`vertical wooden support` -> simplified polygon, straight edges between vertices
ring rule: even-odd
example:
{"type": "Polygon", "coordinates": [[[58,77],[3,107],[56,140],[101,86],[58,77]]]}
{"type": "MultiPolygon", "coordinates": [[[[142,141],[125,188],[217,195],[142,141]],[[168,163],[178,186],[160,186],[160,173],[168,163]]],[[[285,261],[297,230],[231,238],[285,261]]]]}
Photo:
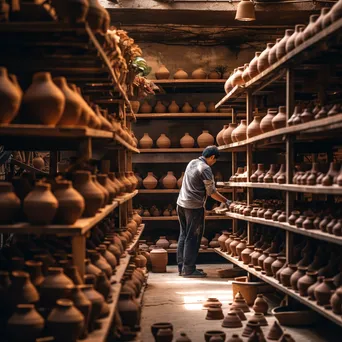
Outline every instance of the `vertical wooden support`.
{"type": "Polygon", "coordinates": [[[56,151],[50,151],[49,166],[49,171],[50,175],[51,175],[55,176],[57,173],[58,154],[58,152],[56,151]]]}
{"type": "MultiPolygon", "coordinates": [[[[234,175],[237,169],[237,154],[236,152],[232,152],[231,154],[232,158],[232,169],[231,174],[234,175]]],[[[232,228],[234,233],[237,232],[238,223],[237,219],[233,219],[232,222],[232,228]]],[[[237,190],[234,186],[232,189],[232,200],[233,202],[237,200],[237,190]]],[[[236,113],[233,108],[232,111],[232,123],[236,123],[236,113]]]]}
{"type": "Polygon", "coordinates": [[[72,239],[72,253],[74,265],[78,267],[82,280],[85,274],[85,262],[84,262],[86,255],[85,256],[86,246],[86,237],[83,235],[79,236],[73,236],[72,239]]]}
{"type": "Polygon", "coordinates": [[[88,138],[80,143],[78,153],[81,159],[82,158],[84,160],[88,160],[92,158],[92,142],[91,138],[88,138]]]}

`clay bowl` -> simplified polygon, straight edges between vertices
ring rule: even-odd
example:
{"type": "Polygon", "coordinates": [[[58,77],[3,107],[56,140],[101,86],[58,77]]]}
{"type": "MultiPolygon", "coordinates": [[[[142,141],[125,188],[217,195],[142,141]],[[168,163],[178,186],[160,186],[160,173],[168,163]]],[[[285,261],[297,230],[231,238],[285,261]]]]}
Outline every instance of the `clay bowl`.
{"type": "Polygon", "coordinates": [[[285,306],[276,307],[272,309],[272,314],[274,315],[281,325],[288,326],[304,326],[313,325],[317,320],[319,316],[316,312],[308,310],[299,311],[295,311],[290,308],[291,307],[285,306]]]}
{"type": "Polygon", "coordinates": [[[227,316],[224,319],[222,323],[222,327],[227,328],[238,328],[243,326],[240,317],[234,312],[228,312],[227,316]]]}
{"type": "Polygon", "coordinates": [[[250,318],[249,320],[258,321],[261,327],[262,326],[267,326],[268,324],[268,323],[263,313],[261,313],[255,312],[250,318]]]}
{"type": "Polygon", "coordinates": [[[161,329],[171,329],[173,332],[173,325],[171,323],[167,322],[159,322],[151,325],[151,331],[155,339],[160,328],[161,329]]]}
{"type": "Polygon", "coordinates": [[[220,320],[224,318],[223,311],[222,313],[222,308],[218,305],[212,304],[208,309],[207,311],[206,320],[220,320]]]}
{"type": "Polygon", "coordinates": [[[221,308],[222,304],[217,298],[213,298],[211,297],[210,299],[209,297],[203,305],[203,309],[207,309],[213,304],[217,305],[215,306],[220,306],[221,308]]]}
{"type": "Polygon", "coordinates": [[[205,337],[205,341],[208,342],[210,341],[211,337],[216,336],[217,336],[221,337],[224,342],[226,339],[226,333],[222,331],[216,330],[208,330],[210,331],[206,331],[204,337],[205,337]]]}

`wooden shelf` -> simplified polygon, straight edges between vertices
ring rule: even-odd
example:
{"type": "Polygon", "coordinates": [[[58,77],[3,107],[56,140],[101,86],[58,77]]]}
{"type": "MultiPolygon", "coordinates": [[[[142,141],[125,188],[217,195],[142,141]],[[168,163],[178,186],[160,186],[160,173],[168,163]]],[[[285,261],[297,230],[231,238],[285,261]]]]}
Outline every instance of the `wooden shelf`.
{"type": "Polygon", "coordinates": [[[165,79],[161,80],[151,80],[154,84],[159,85],[179,85],[177,86],[192,84],[216,84],[221,85],[223,84],[227,81],[223,79],[165,79]]]}
{"type": "MultiPolygon", "coordinates": [[[[168,193],[172,194],[179,193],[180,189],[139,189],[139,194],[164,194],[168,193]]],[[[217,190],[221,193],[230,193],[234,191],[231,189],[218,188],[217,190]]],[[[240,192],[242,192],[241,190],[240,192]]]]}
{"type": "MultiPolygon", "coordinates": [[[[215,253],[215,250],[213,248],[201,249],[200,247],[199,252],[199,254],[214,253],[215,253]]],[[[171,254],[173,254],[177,253],[177,249],[167,249],[167,252],[171,254]]]]}
{"type": "MultiPolygon", "coordinates": [[[[140,153],[140,150],[137,148],[129,144],[124,140],[117,134],[115,132],[114,137],[114,139],[121,145],[130,151],[137,153],[140,153]]],[[[111,147],[107,148],[110,149],[110,148],[111,147]]]]}
{"type": "Polygon", "coordinates": [[[317,194],[319,194],[342,195],[342,187],[337,185],[329,186],[317,185],[313,186],[305,185],[287,184],[267,183],[242,182],[220,182],[216,185],[224,186],[242,188],[253,188],[268,189],[288,191],[295,192],[299,192],[317,194]]]}
{"type": "Polygon", "coordinates": [[[183,153],[194,153],[201,152],[205,149],[203,148],[152,148],[148,149],[140,149],[140,153],[178,153],[182,152],[183,153]]]}
{"type": "Polygon", "coordinates": [[[181,119],[179,118],[186,119],[224,119],[233,117],[231,112],[226,112],[228,113],[156,113],[136,114],[136,118],[139,119],[181,119]]]}
{"type": "Polygon", "coordinates": [[[214,251],[221,256],[236,265],[259,278],[260,279],[271,285],[282,292],[289,295],[305,305],[309,307],[327,318],[342,327],[342,320],[340,315],[336,315],[330,310],[325,309],[323,306],[320,306],[314,301],[309,300],[307,297],[303,297],[293,290],[284,286],[277,281],[274,277],[267,276],[243,263],[242,261],[239,261],[235,258],[228,255],[224,252],[222,252],[219,248],[215,248],[214,251]]]}
{"type": "Polygon", "coordinates": [[[227,211],[225,215],[233,219],[237,219],[245,221],[273,227],[279,228],[298,234],[321,240],[340,245],[342,245],[342,237],[330,234],[317,230],[309,230],[302,228],[298,228],[289,224],[285,222],[279,222],[271,220],[267,220],[263,218],[254,217],[250,216],[246,216],[239,214],[228,212],[227,211]]]}
{"type": "MultiPolygon", "coordinates": [[[[151,216],[152,217],[142,217],[143,221],[178,221],[178,216],[159,216],[155,217],[151,216]]],[[[231,220],[231,218],[226,216],[221,216],[214,215],[210,216],[206,216],[205,219],[206,220],[231,220]]]]}
{"type": "Polygon", "coordinates": [[[137,246],[139,240],[145,228],[145,224],[141,224],[138,228],[137,234],[135,236],[133,240],[127,248],[127,252],[130,253],[130,254],[134,252],[137,246]]]}

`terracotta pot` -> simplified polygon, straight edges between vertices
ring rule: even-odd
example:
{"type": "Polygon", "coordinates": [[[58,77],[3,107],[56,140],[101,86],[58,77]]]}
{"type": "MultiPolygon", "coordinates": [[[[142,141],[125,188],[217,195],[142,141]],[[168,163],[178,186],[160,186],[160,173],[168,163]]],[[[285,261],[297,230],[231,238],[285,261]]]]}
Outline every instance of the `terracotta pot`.
{"type": "Polygon", "coordinates": [[[312,285],[316,283],[317,281],[318,272],[316,271],[307,271],[305,276],[302,277],[298,280],[297,285],[298,290],[300,295],[303,296],[308,296],[308,288],[312,285]]]}
{"type": "Polygon", "coordinates": [[[172,189],[176,188],[177,184],[177,180],[172,171],[168,171],[166,176],[167,177],[163,178],[162,184],[163,183],[164,188],[168,189],[172,189]]]}
{"type": "Polygon", "coordinates": [[[239,86],[243,85],[244,83],[243,79],[242,78],[242,74],[244,70],[244,67],[238,67],[237,71],[236,71],[232,77],[231,82],[232,87],[239,86]]]}
{"type": "Polygon", "coordinates": [[[136,115],[139,111],[140,105],[140,102],[138,101],[134,101],[130,100],[130,103],[133,111],[136,115]]]}
{"type": "Polygon", "coordinates": [[[270,253],[268,257],[264,260],[263,264],[263,268],[266,272],[266,275],[269,276],[273,276],[272,264],[273,264],[277,259],[278,254],[274,253],[270,253]]]}
{"type": "Polygon", "coordinates": [[[166,113],[166,107],[161,101],[157,101],[157,103],[154,108],[155,113],[166,113]]]}
{"type": "Polygon", "coordinates": [[[286,268],[284,268],[280,274],[280,282],[286,287],[291,287],[291,284],[290,279],[293,273],[295,273],[297,269],[297,266],[293,264],[288,264],[286,268]]]}
{"type": "Polygon", "coordinates": [[[139,108],[140,113],[151,113],[152,111],[152,106],[146,101],[148,100],[144,100],[144,101],[140,106],[140,110],[139,108]]]}
{"type": "Polygon", "coordinates": [[[195,142],[193,138],[189,133],[185,133],[185,134],[180,140],[180,144],[182,148],[193,148],[195,142]]]}
{"type": "Polygon", "coordinates": [[[249,82],[251,79],[250,75],[249,74],[249,63],[245,63],[247,64],[244,64],[244,70],[242,74],[242,78],[245,83],[249,82]]]}
{"type": "Polygon", "coordinates": [[[191,105],[187,102],[185,102],[181,109],[183,113],[192,113],[193,111],[193,109],[191,105]]]}
{"type": "Polygon", "coordinates": [[[314,115],[310,110],[309,108],[306,108],[299,116],[302,123],[305,123],[313,120],[314,119],[314,115]]]}
{"type": "Polygon", "coordinates": [[[332,278],[327,278],[323,280],[324,281],[314,288],[314,295],[318,305],[322,305],[321,306],[330,304],[330,299],[332,295],[332,290],[335,290],[335,286],[332,278]]]}
{"type": "Polygon", "coordinates": [[[235,70],[230,74],[225,83],[224,88],[224,89],[227,95],[230,91],[231,91],[233,87],[231,83],[232,78],[237,69],[233,69],[235,70]]]}
{"type": "Polygon", "coordinates": [[[35,124],[41,124],[51,126],[55,126],[62,116],[65,106],[65,97],[61,90],[52,82],[51,74],[47,72],[39,72],[33,75],[32,83],[23,96],[21,108],[21,117],[24,122],[35,124]]]}
{"type": "Polygon", "coordinates": [[[227,231],[223,231],[221,236],[218,239],[219,245],[222,251],[227,252],[227,251],[226,247],[225,242],[229,237],[229,233],[227,231]]]}
{"type": "Polygon", "coordinates": [[[298,211],[292,211],[290,217],[289,215],[288,223],[291,225],[295,225],[296,220],[299,218],[300,214],[300,212],[298,211]]]}
{"type": "Polygon", "coordinates": [[[280,106],[279,109],[278,113],[276,115],[272,120],[272,123],[273,129],[279,129],[285,127],[286,127],[286,107],[284,106],[280,106]]]}
{"type": "Polygon", "coordinates": [[[272,65],[278,61],[276,54],[277,47],[279,43],[281,40],[281,38],[277,38],[276,41],[276,42],[271,48],[268,54],[268,61],[269,65],[272,65]]]}
{"type": "Polygon", "coordinates": [[[188,73],[185,72],[182,68],[178,68],[175,74],[173,75],[174,79],[188,79],[188,73]]]}
{"type": "Polygon", "coordinates": [[[8,124],[15,118],[18,113],[22,97],[22,93],[19,86],[12,82],[8,76],[7,69],[3,67],[0,67],[0,95],[2,106],[1,104],[0,117],[0,124],[8,124]]]}
{"type": "Polygon", "coordinates": [[[246,140],[247,136],[247,131],[246,120],[241,120],[240,125],[235,128],[231,134],[233,141],[237,141],[237,142],[241,141],[246,140]]]}
{"type": "Polygon", "coordinates": [[[192,73],[192,78],[195,79],[205,79],[207,78],[207,74],[206,73],[202,68],[199,68],[195,70],[192,73]]]}
{"type": "Polygon", "coordinates": [[[224,144],[228,145],[229,144],[233,143],[232,136],[231,136],[233,131],[236,129],[237,125],[237,124],[230,123],[228,126],[228,128],[224,131],[223,136],[224,144]]]}
{"type": "Polygon", "coordinates": [[[247,132],[247,137],[250,138],[251,138],[258,135],[262,133],[261,129],[260,128],[261,117],[259,116],[254,116],[254,118],[252,122],[248,125],[247,132]]]}
{"type": "Polygon", "coordinates": [[[262,52],[255,52],[255,54],[254,58],[250,61],[248,71],[249,69],[249,75],[251,79],[258,75],[259,74],[258,67],[258,59],[261,53],[262,52]]]}
{"type": "Polygon", "coordinates": [[[25,262],[25,268],[28,273],[29,273],[32,284],[38,289],[44,280],[44,277],[42,271],[42,269],[43,263],[39,261],[30,260],[25,262]]]}
{"type": "Polygon", "coordinates": [[[133,299],[131,293],[125,292],[121,292],[120,294],[118,303],[117,308],[121,319],[123,324],[132,328],[134,328],[134,326],[138,325],[140,320],[140,316],[139,309],[137,304],[133,299]]]}
{"type": "Polygon", "coordinates": [[[305,41],[312,37],[315,33],[315,24],[317,20],[319,17],[320,16],[315,14],[310,16],[310,21],[308,25],[306,27],[303,32],[303,37],[305,41]]]}
{"type": "Polygon", "coordinates": [[[104,208],[108,203],[109,205],[109,192],[97,181],[97,177],[95,175],[91,175],[91,179],[93,183],[101,192],[104,197],[103,202],[102,200],[101,207],[104,208]]]}
{"type": "Polygon", "coordinates": [[[342,7],[340,3],[338,1],[337,4],[336,2],[332,8],[331,7],[330,16],[331,22],[333,22],[339,19],[342,15],[342,7]]]}
{"type": "Polygon", "coordinates": [[[286,52],[288,53],[294,49],[295,47],[295,41],[297,37],[297,36],[300,32],[300,29],[304,29],[305,27],[305,25],[297,25],[296,24],[294,33],[290,36],[286,43],[286,52]]]}
{"type": "Polygon", "coordinates": [[[329,169],[325,176],[323,177],[322,181],[322,185],[327,186],[334,184],[334,180],[338,177],[340,168],[338,163],[333,163],[333,161],[330,165],[329,169]]]}
{"type": "Polygon", "coordinates": [[[294,33],[294,30],[292,29],[288,29],[286,30],[285,31],[285,35],[277,45],[276,53],[277,59],[278,60],[279,60],[284,56],[286,55],[286,48],[287,42],[294,33]]]}
{"type": "Polygon", "coordinates": [[[173,331],[171,329],[167,329],[161,328],[160,330],[159,328],[155,341],[158,342],[172,342],[173,338],[173,331]]]}
{"type": "Polygon", "coordinates": [[[174,101],[176,100],[172,100],[171,104],[168,107],[168,111],[171,113],[179,113],[179,109],[180,109],[176,102],[174,101]]]}
{"type": "Polygon", "coordinates": [[[221,341],[225,341],[226,337],[226,333],[222,331],[216,330],[208,330],[210,331],[206,331],[204,337],[205,335],[205,341],[208,342],[211,340],[218,341],[214,339],[217,337],[221,339],[221,341]]]}
{"type": "Polygon", "coordinates": [[[299,32],[296,37],[295,40],[295,47],[299,46],[300,45],[304,42],[304,37],[303,32],[305,28],[303,27],[302,26],[299,30],[299,32]]]}
{"type": "Polygon", "coordinates": [[[169,79],[170,75],[170,74],[169,70],[164,66],[166,65],[161,65],[157,71],[155,72],[155,76],[157,80],[165,79],[169,79]]]}
{"type": "Polygon", "coordinates": [[[99,4],[98,0],[89,0],[89,7],[86,19],[90,27],[95,33],[99,33],[103,31],[104,29],[103,24],[104,26],[105,12],[106,12],[103,7],[99,4]]]}
{"type": "Polygon", "coordinates": [[[143,180],[143,184],[146,189],[152,189],[156,188],[156,187],[158,183],[157,179],[153,176],[153,172],[148,172],[148,173],[147,177],[143,180]]]}
{"type": "Polygon", "coordinates": [[[150,137],[148,133],[144,133],[143,137],[140,139],[139,144],[141,148],[145,148],[147,149],[152,148],[153,144],[153,141],[150,137]]]}
{"type": "Polygon", "coordinates": [[[207,112],[207,108],[202,100],[198,106],[197,105],[196,111],[199,113],[205,113],[207,112]]]}
{"type": "Polygon", "coordinates": [[[258,72],[260,73],[267,69],[270,66],[268,61],[268,57],[270,50],[274,45],[273,43],[268,43],[267,42],[266,49],[262,51],[262,52],[258,58],[258,65],[257,63],[258,72]]]}
{"type": "Polygon", "coordinates": [[[216,142],[218,146],[224,145],[223,135],[224,131],[228,128],[228,125],[224,125],[221,131],[217,134],[216,138],[216,142]]]}
{"type": "Polygon", "coordinates": [[[332,311],[336,314],[341,315],[342,313],[342,287],[340,286],[334,293],[331,297],[330,302],[330,303],[332,307],[332,311]]]}
{"type": "Polygon", "coordinates": [[[296,124],[301,123],[300,116],[300,110],[299,106],[295,106],[294,111],[292,115],[288,121],[287,122],[289,126],[295,125],[296,124]]]}
{"type": "Polygon", "coordinates": [[[258,167],[256,171],[254,172],[250,178],[250,181],[253,182],[258,182],[258,178],[263,175],[264,175],[264,164],[258,164],[257,167],[258,167]]]}
{"type": "Polygon", "coordinates": [[[44,320],[42,316],[37,312],[33,304],[18,304],[14,313],[9,319],[7,323],[7,333],[10,341],[17,342],[17,341],[28,342],[32,342],[36,340],[41,334],[43,330],[44,326],[44,320]]]}
{"type": "Polygon", "coordinates": [[[253,306],[253,310],[258,313],[262,313],[265,315],[267,314],[268,308],[268,304],[265,300],[262,294],[258,294],[257,297],[254,302],[253,306]]]}
{"type": "Polygon", "coordinates": [[[264,117],[263,118],[260,123],[260,128],[263,134],[264,133],[274,130],[272,123],[273,118],[275,117],[277,113],[277,109],[273,108],[269,108],[267,112],[267,115],[264,117]]]}
{"type": "Polygon", "coordinates": [[[113,274],[113,270],[111,266],[105,258],[96,250],[88,250],[87,252],[92,263],[94,265],[107,275],[108,279],[110,279],[112,274],[113,274]]]}
{"type": "MultiPolygon", "coordinates": [[[[281,256],[277,256],[277,260],[274,261],[271,265],[271,269],[274,277],[277,278],[277,272],[283,268],[286,262],[286,257],[281,256]]],[[[279,275],[280,277],[280,274],[279,275]]]]}
{"type": "Polygon", "coordinates": [[[151,260],[152,266],[152,272],[157,273],[164,273],[166,272],[166,268],[168,261],[168,254],[166,250],[162,248],[154,247],[150,253],[151,260]]]}
{"type": "MultiPolygon", "coordinates": [[[[276,164],[272,164],[271,163],[270,168],[267,172],[263,180],[264,180],[265,183],[271,183],[273,182],[273,178],[277,171],[277,166],[276,164]]],[[[268,218],[270,219],[273,217],[268,218]]]]}
{"type": "Polygon", "coordinates": [[[215,71],[211,71],[208,75],[208,79],[221,79],[221,74],[218,72],[214,70],[215,71]]]}
{"type": "Polygon", "coordinates": [[[217,112],[217,109],[215,108],[215,104],[214,102],[210,102],[208,105],[207,110],[209,113],[213,113],[217,112]]]}
{"type": "Polygon", "coordinates": [[[156,245],[156,246],[161,248],[168,249],[170,244],[170,243],[166,238],[165,236],[160,236],[159,240],[157,240],[156,245]]]}
{"type": "Polygon", "coordinates": [[[239,258],[239,260],[242,260],[241,255],[242,251],[246,248],[247,244],[247,242],[242,240],[236,247],[236,252],[239,258]]]}
{"type": "MultiPolygon", "coordinates": [[[[111,204],[113,201],[116,195],[116,191],[112,184],[111,180],[109,179],[107,174],[97,174],[96,177],[99,184],[106,189],[109,195],[108,204],[111,204]]],[[[132,191],[134,191],[137,185],[137,181],[138,182],[133,173],[134,172],[127,172],[128,177],[129,175],[129,180],[131,181],[132,185],[132,191]]]]}
{"type": "Polygon", "coordinates": [[[165,134],[161,134],[159,138],[157,139],[156,144],[158,148],[169,148],[171,145],[171,141],[165,134]]]}
{"type": "Polygon", "coordinates": [[[1,182],[0,185],[0,222],[1,224],[12,223],[12,221],[16,218],[21,206],[19,198],[18,198],[13,190],[12,184],[7,182],[1,182]]]}
{"type": "Polygon", "coordinates": [[[177,181],[177,187],[180,189],[181,188],[184,176],[184,172],[182,172],[181,176],[177,181]]]}
{"type": "Polygon", "coordinates": [[[197,139],[197,143],[199,147],[204,148],[210,145],[213,145],[214,143],[214,138],[210,133],[209,135],[209,131],[204,130],[201,135],[199,135],[197,139]]]}

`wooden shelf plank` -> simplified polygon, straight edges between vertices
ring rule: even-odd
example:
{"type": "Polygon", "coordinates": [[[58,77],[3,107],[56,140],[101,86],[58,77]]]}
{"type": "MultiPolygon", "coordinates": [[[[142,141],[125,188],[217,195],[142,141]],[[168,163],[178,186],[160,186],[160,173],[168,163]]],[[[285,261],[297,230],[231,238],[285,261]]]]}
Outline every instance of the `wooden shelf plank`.
{"type": "Polygon", "coordinates": [[[203,150],[203,148],[152,148],[148,149],[140,149],[140,153],[181,153],[179,152],[186,153],[193,153],[202,152],[203,150]]]}
{"type": "MultiPolygon", "coordinates": [[[[213,248],[201,249],[200,247],[199,252],[200,254],[213,253],[215,253],[215,250],[213,248]]],[[[171,254],[173,254],[177,253],[177,249],[167,249],[167,252],[171,254]]]]}
{"type": "Polygon", "coordinates": [[[211,84],[218,85],[223,84],[227,81],[223,79],[165,79],[161,80],[151,80],[154,84],[158,85],[158,84],[162,85],[166,85],[168,84],[173,85],[177,85],[198,84],[211,84]]]}
{"type": "Polygon", "coordinates": [[[137,234],[135,236],[133,240],[127,248],[127,252],[131,254],[135,249],[140,238],[145,228],[145,224],[141,224],[138,228],[137,234]]]}
{"type": "Polygon", "coordinates": [[[242,182],[218,182],[217,185],[220,186],[234,187],[243,188],[255,188],[268,189],[288,191],[294,192],[298,192],[318,194],[342,195],[342,186],[335,185],[331,186],[316,185],[314,186],[304,185],[288,184],[266,183],[242,182]]]}
{"type": "Polygon", "coordinates": [[[321,240],[340,245],[342,245],[342,237],[330,234],[317,230],[309,230],[302,228],[298,228],[289,224],[285,222],[279,222],[271,220],[267,220],[263,218],[254,217],[250,216],[246,216],[230,212],[226,212],[225,215],[233,219],[237,219],[241,220],[269,226],[283,229],[298,234],[307,236],[316,239],[321,240]]]}
{"type": "MultiPolygon", "coordinates": [[[[139,194],[160,194],[171,193],[169,194],[179,193],[180,189],[139,189],[139,194]]],[[[230,193],[234,191],[232,189],[218,188],[217,190],[221,193],[230,193]]],[[[239,191],[237,192],[241,192],[243,191],[239,191]]]]}
{"type": "MultiPolygon", "coordinates": [[[[143,221],[178,221],[178,216],[160,216],[154,217],[150,216],[152,217],[142,217],[143,221]]],[[[221,216],[214,215],[210,216],[206,216],[205,219],[206,220],[231,220],[231,218],[227,216],[221,216]]]]}
{"type": "Polygon", "coordinates": [[[136,114],[136,118],[139,119],[177,119],[181,118],[194,119],[220,119],[231,118],[232,114],[231,112],[226,112],[228,113],[152,113],[136,114]]]}
{"type": "Polygon", "coordinates": [[[336,315],[330,310],[325,309],[323,306],[320,306],[314,301],[309,300],[307,297],[303,297],[301,296],[293,290],[284,286],[277,281],[274,277],[267,276],[258,271],[253,268],[249,267],[242,262],[237,260],[237,259],[228,255],[224,252],[222,252],[219,248],[215,248],[214,251],[221,256],[236,265],[259,278],[260,279],[271,285],[282,292],[287,294],[294,298],[300,302],[314,310],[340,326],[342,326],[342,320],[340,315],[336,315]]]}

